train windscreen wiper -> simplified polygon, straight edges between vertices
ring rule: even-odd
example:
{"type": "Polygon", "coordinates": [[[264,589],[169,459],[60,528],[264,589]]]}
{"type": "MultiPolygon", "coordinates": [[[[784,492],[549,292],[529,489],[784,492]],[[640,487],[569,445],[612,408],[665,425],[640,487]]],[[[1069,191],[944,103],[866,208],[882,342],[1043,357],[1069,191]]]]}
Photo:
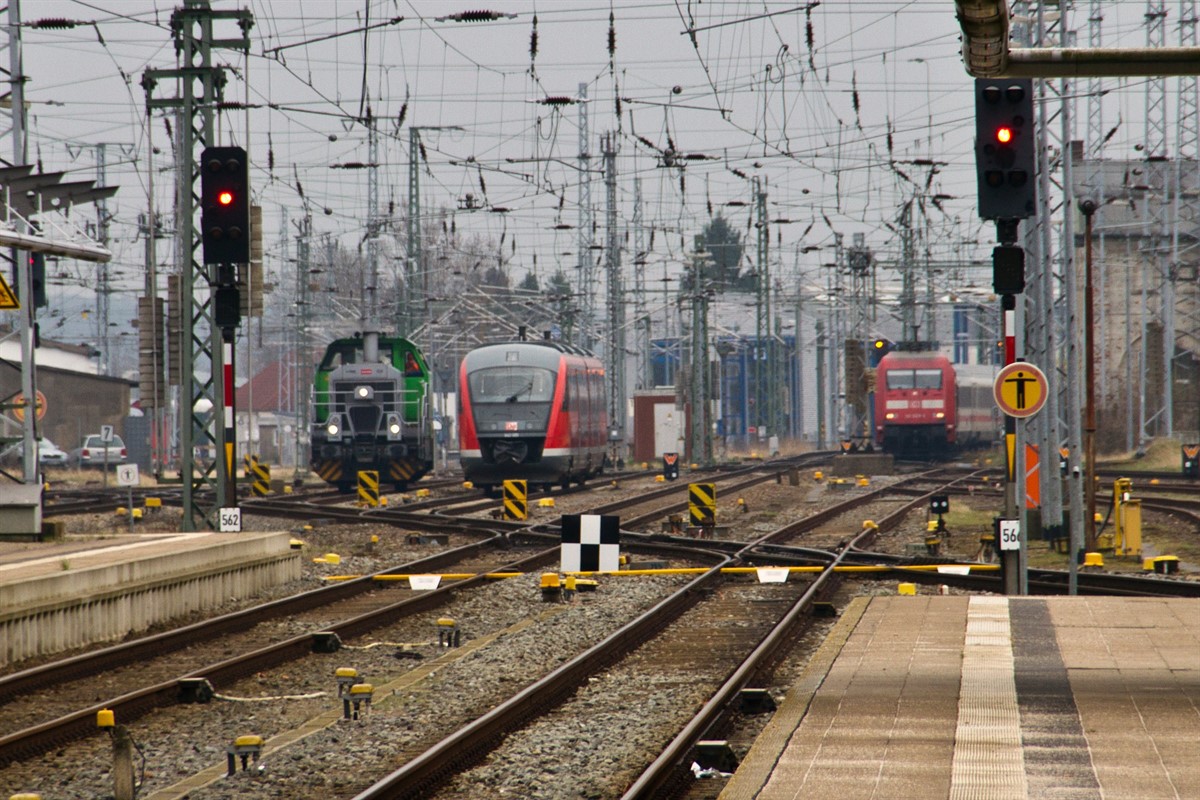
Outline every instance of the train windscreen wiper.
{"type": "Polygon", "coordinates": [[[533,386],[533,382],[531,379],[526,385],[519,389],[513,394],[506,398],[506,403],[513,403],[518,400],[520,396],[532,390],[533,386]]]}

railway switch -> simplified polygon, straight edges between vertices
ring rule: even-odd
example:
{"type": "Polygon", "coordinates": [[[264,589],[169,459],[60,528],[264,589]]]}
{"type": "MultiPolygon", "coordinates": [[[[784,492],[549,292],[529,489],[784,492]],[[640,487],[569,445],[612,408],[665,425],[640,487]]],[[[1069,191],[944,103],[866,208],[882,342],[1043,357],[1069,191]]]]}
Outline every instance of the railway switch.
{"type": "Polygon", "coordinates": [[[1134,500],[1132,494],[1132,480],[1128,478],[1118,478],[1113,485],[1112,515],[1114,524],[1111,547],[1117,555],[1127,555],[1140,556],[1141,548],[1141,508],[1140,500],[1134,500]]]}
{"type": "Polygon", "coordinates": [[[348,694],[343,699],[343,706],[344,720],[358,720],[369,712],[373,695],[373,685],[369,683],[358,683],[350,687],[348,694]]]}
{"type": "Polygon", "coordinates": [[[739,760],[727,740],[700,740],[695,747],[695,762],[703,769],[710,769],[725,773],[731,773],[736,771],[739,765],[739,760]]]}
{"type": "Polygon", "coordinates": [[[438,639],[438,647],[458,647],[460,643],[460,632],[457,628],[455,619],[444,617],[437,619],[438,639]]]}
{"type": "Polygon", "coordinates": [[[345,667],[335,669],[335,678],[338,688],[338,697],[343,698],[348,695],[351,687],[360,681],[358,672],[355,668],[345,667]]]}
{"type": "Polygon", "coordinates": [[[251,761],[257,766],[263,745],[263,737],[256,735],[244,735],[236,738],[234,742],[227,749],[227,775],[231,776],[236,773],[237,762],[240,760],[243,771],[248,771],[251,761]]]}
{"type": "Polygon", "coordinates": [[[1149,571],[1151,570],[1160,574],[1172,574],[1177,572],[1179,567],[1179,557],[1172,555],[1164,555],[1144,560],[1144,568],[1149,571]]]}
{"type": "Polygon", "coordinates": [[[182,678],[178,680],[179,692],[178,698],[181,703],[208,703],[213,697],[215,692],[210,682],[204,678],[182,678]]]}
{"type": "Polygon", "coordinates": [[[982,560],[989,561],[993,558],[995,549],[995,535],[990,533],[985,533],[980,536],[980,557],[982,560]]]}
{"type": "Polygon", "coordinates": [[[560,599],[561,595],[561,580],[558,573],[543,573],[540,580],[540,587],[543,600],[550,601],[560,599]]]}
{"type": "Polygon", "coordinates": [[[739,692],[739,710],[746,714],[756,714],[776,711],[777,706],[775,700],[766,688],[752,688],[746,687],[739,692]]]}
{"type": "Polygon", "coordinates": [[[319,631],[313,633],[312,651],[316,653],[333,653],[339,651],[342,644],[340,638],[336,632],[332,631],[319,631]]]}

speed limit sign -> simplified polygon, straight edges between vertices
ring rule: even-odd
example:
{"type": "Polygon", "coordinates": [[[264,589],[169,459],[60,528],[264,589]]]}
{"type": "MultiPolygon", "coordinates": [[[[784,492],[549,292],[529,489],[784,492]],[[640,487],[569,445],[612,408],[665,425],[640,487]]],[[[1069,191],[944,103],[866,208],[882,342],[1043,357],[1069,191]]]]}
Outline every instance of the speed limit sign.
{"type": "Polygon", "coordinates": [[[999,550],[1019,550],[1021,546],[1020,520],[1016,519],[999,519],[998,526],[999,550]]]}

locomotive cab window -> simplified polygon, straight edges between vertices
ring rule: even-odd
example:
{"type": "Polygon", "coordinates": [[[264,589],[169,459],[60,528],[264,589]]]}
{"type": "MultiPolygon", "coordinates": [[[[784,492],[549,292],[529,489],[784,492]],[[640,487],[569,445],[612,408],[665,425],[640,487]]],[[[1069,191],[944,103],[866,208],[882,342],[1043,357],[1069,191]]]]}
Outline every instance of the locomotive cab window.
{"type": "Polygon", "coordinates": [[[942,388],[942,371],[937,369],[918,369],[914,371],[914,380],[915,388],[920,389],[931,389],[936,390],[942,388]]]}
{"type": "Polygon", "coordinates": [[[545,369],[529,367],[499,367],[474,371],[468,376],[471,399],[477,403],[549,402],[553,398],[554,382],[554,372],[545,369]]]}
{"type": "Polygon", "coordinates": [[[937,369],[918,369],[914,370],[891,370],[887,372],[887,390],[908,390],[915,389],[938,390],[942,389],[942,371],[937,369]]]}

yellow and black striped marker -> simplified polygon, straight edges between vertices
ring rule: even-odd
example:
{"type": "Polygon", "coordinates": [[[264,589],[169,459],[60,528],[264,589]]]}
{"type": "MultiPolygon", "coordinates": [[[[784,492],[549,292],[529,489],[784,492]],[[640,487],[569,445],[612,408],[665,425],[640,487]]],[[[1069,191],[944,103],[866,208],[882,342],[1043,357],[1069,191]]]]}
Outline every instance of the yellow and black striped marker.
{"type": "Polygon", "coordinates": [[[503,485],[503,513],[505,519],[523,521],[527,519],[528,513],[528,493],[526,480],[504,480],[503,485]]]}
{"type": "Polygon", "coordinates": [[[252,481],[252,495],[260,497],[264,497],[270,494],[270,465],[258,460],[257,456],[251,456],[248,471],[248,476],[252,481]]]}
{"type": "Polygon", "coordinates": [[[691,521],[694,526],[708,526],[715,525],[716,517],[716,488],[714,483],[694,483],[689,485],[689,505],[691,521]]]}
{"type": "Polygon", "coordinates": [[[379,473],[375,470],[365,470],[357,472],[357,483],[359,504],[372,508],[380,506],[379,473]]]}

